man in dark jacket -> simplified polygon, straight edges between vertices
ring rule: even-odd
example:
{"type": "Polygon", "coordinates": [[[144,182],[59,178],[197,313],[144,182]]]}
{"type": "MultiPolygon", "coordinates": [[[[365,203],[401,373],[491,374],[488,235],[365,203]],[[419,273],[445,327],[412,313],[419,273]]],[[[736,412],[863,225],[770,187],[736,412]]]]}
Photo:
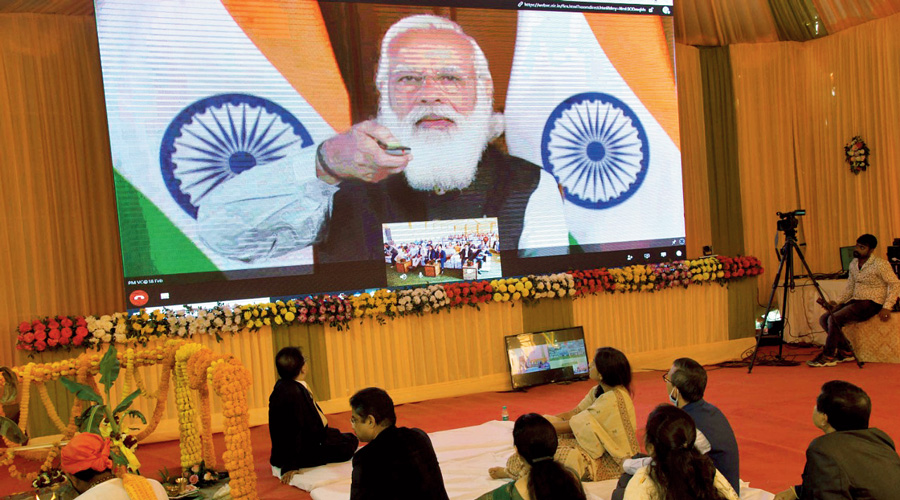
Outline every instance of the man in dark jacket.
{"type": "Polygon", "coordinates": [[[890,437],[881,430],[869,427],[869,419],[871,412],[871,400],[861,388],[844,381],[835,380],[825,383],[818,398],[813,416],[813,424],[825,433],[811,442],[806,453],[807,458],[802,477],[802,484],[786,490],[775,496],[776,500],[805,500],[858,499],[887,500],[896,499],[900,493],[900,458],[890,437]]]}
{"type": "Polygon", "coordinates": [[[299,349],[295,347],[285,347],[276,355],[276,365],[279,376],[269,401],[269,429],[272,446],[270,461],[274,474],[278,475],[285,484],[289,484],[297,469],[350,460],[358,446],[358,439],[352,433],[343,433],[327,425],[327,419],[316,402],[305,381],[309,366],[299,349]]]}
{"type": "Polygon", "coordinates": [[[391,397],[383,389],[371,387],[361,390],[351,397],[350,404],[352,410],[351,423],[360,441],[369,443],[356,452],[353,458],[351,500],[381,499],[408,500],[448,499],[439,465],[431,441],[425,432],[416,428],[396,427],[396,417],[391,397]]]}
{"type": "MultiPolygon", "coordinates": [[[[688,358],[680,358],[675,360],[669,371],[663,375],[666,386],[669,402],[684,410],[692,417],[698,430],[697,447],[700,451],[707,454],[717,468],[733,487],[736,493],[740,494],[739,451],[733,430],[724,414],[716,407],[703,399],[708,378],[705,369],[695,360],[688,358]]],[[[621,500],[624,495],[624,490],[632,475],[628,473],[629,467],[626,460],[626,473],[621,477],[617,488],[613,493],[613,500],[621,500]]]]}

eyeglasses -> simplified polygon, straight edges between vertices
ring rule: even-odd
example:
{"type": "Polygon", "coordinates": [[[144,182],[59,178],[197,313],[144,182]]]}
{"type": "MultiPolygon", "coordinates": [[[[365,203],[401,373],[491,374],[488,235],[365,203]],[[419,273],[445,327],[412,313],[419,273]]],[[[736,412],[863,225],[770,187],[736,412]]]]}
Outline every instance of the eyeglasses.
{"type": "Polygon", "coordinates": [[[662,375],[662,379],[667,383],[671,383],[671,381],[668,376],[668,373],[663,373],[662,375]]]}
{"type": "Polygon", "coordinates": [[[462,91],[468,84],[470,78],[451,72],[440,72],[433,74],[429,74],[418,72],[398,72],[391,75],[391,81],[399,91],[406,93],[411,93],[416,92],[425,86],[425,83],[429,80],[447,94],[456,94],[462,91]]]}

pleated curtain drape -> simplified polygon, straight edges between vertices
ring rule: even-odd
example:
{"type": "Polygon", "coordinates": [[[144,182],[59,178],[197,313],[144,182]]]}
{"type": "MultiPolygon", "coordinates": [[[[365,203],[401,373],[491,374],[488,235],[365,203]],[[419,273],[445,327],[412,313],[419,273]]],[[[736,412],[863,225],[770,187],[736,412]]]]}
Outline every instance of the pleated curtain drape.
{"type": "Polygon", "coordinates": [[[7,365],[15,362],[16,325],[20,321],[53,314],[104,314],[123,309],[125,305],[110,153],[94,17],[29,14],[0,14],[0,235],[0,363],[7,365]]]}
{"type": "MultiPolygon", "coordinates": [[[[805,208],[808,214],[801,219],[800,243],[814,273],[840,271],[839,246],[852,245],[861,233],[873,233],[881,239],[877,253],[884,257],[884,248],[896,237],[900,237],[900,147],[895,139],[900,135],[900,63],[900,15],[894,15],[806,43],[739,44],[729,47],[733,74],[746,252],[761,257],[766,268],[773,271],[777,260],[774,250],[775,212],[805,208]],[[844,145],[855,135],[863,136],[872,151],[869,170],[855,176],[844,159],[844,145]]],[[[760,293],[771,285],[764,280],[759,282],[760,293]]]]}
{"type": "Polygon", "coordinates": [[[706,144],[706,132],[703,97],[703,85],[700,68],[700,50],[692,46],[676,44],[676,77],[678,98],[684,197],[687,255],[692,256],[701,255],[703,246],[712,244],[712,233],[710,215],[709,177],[706,144]]]}

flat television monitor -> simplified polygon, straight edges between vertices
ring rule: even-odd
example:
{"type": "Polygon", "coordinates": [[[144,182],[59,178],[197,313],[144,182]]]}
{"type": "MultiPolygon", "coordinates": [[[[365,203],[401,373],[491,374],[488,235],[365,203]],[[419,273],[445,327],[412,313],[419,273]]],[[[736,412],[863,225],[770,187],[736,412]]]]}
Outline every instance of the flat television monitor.
{"type": "Polygon", "coordinates": [[[588,378],[589,366],[584,337],[583,328],[578,327],[514,335],[505,337],[512,387],[516,389],[557,382],[583,380],[588,378]]]}
{"type": "Polygon", "coordinates": [[[841,261],[843,273],[849,273],[850,264],[854,258],[853,253],[855,246],[846,246],[840,248],[841,261]]]}
{"type": "Polygon", "coordinates": [[[567,3],[508,0],[302,0],[94,0],[127,297],[131,307],[153,307],[370,289],[499,275],[514,276],[684,258],[685,225],[675,77],[673,0],[611,0],[567,3]],[[423,251],[440,245],[444,257],[421,258],[423,251]],[[398,273],[394,255],[404,253],[410,260],[398,273]]]}

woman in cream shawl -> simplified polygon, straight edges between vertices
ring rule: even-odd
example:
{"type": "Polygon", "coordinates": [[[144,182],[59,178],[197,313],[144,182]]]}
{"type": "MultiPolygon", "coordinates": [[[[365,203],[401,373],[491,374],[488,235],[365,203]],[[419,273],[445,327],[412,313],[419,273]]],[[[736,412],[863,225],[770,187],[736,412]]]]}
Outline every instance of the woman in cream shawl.
{"type": "MultiPolygon", "coordinates": [[[[609,346],[598,349],[590,366],[590,378],[598,383],[573,410],[554,416],[548,416],[559,434],[559,445],[554,457],[555,461],[576,472],[582,481],[598,481],[617,478],[622,474],[622,461],[638,453],[639,449],[636,433],[636,419],[631,394],[631,384],[632,374],[630,364],[622,352],[609,346]]],[[[509,458],[506,468],[497,467],[490,469],[490,475],[495,478],[511,477],[518,478],[529,466],[517,453],[509,458]]]]}

